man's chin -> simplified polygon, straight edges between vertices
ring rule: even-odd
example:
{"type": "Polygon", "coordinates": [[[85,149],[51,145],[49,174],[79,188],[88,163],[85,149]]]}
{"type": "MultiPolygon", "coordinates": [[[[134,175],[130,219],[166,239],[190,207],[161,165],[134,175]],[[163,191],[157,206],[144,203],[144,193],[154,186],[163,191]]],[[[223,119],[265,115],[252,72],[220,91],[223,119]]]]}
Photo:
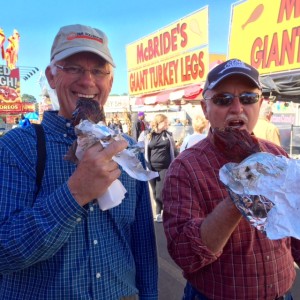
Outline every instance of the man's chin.
{"type": "Polygon", "coordinates": [[[75,105],[74,108],[72,111],[69,111],[67,112],[59,110],[58,113],[58,115],[66,119],[70,120],[72,117],[73,112],[75,109],[75,105]]]}

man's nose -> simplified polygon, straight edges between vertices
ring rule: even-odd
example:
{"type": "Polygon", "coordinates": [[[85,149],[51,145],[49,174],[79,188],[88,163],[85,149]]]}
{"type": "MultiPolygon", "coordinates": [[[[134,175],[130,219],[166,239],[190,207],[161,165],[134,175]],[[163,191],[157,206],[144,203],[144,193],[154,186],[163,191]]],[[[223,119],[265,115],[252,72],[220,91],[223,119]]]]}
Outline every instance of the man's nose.
{"type": "Polygon", "coordinates": [[[230,108],[239,112],[243,110],[243,104],[240,102],[239,95],[234,95],[234,98],[231,105],[230,104],[230,108]]]}
{"type": "Polygon", "coordinates": [[[82,71],[78,79],[78,81],[80,81],[82,83],[89,85],[95,85],[96,80],[95,76],[93,76],[92,72],[89,70],[86,69],[82,71]]]}

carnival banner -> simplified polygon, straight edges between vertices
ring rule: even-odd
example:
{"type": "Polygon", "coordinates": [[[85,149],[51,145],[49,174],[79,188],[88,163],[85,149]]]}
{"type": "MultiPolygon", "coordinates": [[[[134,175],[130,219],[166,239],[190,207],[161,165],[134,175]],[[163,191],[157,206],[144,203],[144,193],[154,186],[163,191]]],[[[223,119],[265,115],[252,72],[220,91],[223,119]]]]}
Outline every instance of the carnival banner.
{"type": "Polygon", "coordinates": [[[232,5],[231,24],[229,40],[228,53],[229,58],[238,58],[250,64],[258,69],[261,74],[265,74],[283,71],[288,71],[300,68],[300,0],[250,0],[246,1],[240,1],[232,5]]]}
{"type": "Polygon", "coordinates": [[[15,103],[0,103],[0,114],[19,114],[23,113],[34,112],[35,110],[35,103],[25,102],[17,102],[15,103]]]}
{"type": "Polygon", "coordinates": [[[0,104],[5,103],[10,103],[10,104],[14,103],[21,102],[20,91],[20,73],[18,68],[12,70],[8,67],[3,65],[0,65],[0,104]]]}
{"type": "Polygon", "coordinates": [[[3,59],[5,58],[4,43],[6,39],[4,32],[2,28],[0,28],[0,44],[1,58],[3,59]]]}

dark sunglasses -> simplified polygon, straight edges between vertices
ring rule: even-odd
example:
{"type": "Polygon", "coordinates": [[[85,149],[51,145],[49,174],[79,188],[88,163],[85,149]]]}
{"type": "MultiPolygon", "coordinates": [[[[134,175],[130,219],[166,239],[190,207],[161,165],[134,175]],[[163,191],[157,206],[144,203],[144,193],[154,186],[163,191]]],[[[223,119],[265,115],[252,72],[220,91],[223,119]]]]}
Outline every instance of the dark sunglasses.
{"type": "Polygon", "coordinates": [[[260,97],[261,96],[257,93],[245,92],[239,95],[235,95],[230,93],[222,93],[216,94],[209,98],[204,98],[204,100],[212,100],[215,105],[222,106],[230,106],[233,101],[235,97],[238,97],[241,104],[246,105],[257,103],[260,97]]]}

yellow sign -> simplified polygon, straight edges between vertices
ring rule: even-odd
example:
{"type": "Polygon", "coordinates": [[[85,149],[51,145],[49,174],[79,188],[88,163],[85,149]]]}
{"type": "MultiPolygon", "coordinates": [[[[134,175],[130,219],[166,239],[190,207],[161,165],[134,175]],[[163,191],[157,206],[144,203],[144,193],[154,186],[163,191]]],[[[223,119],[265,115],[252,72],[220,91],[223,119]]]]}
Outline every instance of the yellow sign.
{"type": "Polygon", "coordinates": [[[206,76],[208,63],[208,49],[204,47],[204,49],[187,53],[152,65],[139,70],[129,71],[129,89],[131,95],[139,94],[147,92],[156,91],[167,89],[203,81],[206,76]]]}
{"type": "Polygon", "coordinates": [[[185,85],[193,83],[198,83],[204,80],[208,71],[209,60],[208,53],[208,7],[206,7],[158,31],[131,44],[127,45],[126,49],[128,73],[129,91],[129,95],[138,95],[185,85]]]}
{"type": "Polygon", "coordinates": [[[228,54],[229,58],[238,58],[250,64],[258,69],[261,74],[265,74],[292,70],[300,68],[300,0],[249,0],[247,1],[241,1],[232,5],[231,28],[230,33],[228,54]]]}

